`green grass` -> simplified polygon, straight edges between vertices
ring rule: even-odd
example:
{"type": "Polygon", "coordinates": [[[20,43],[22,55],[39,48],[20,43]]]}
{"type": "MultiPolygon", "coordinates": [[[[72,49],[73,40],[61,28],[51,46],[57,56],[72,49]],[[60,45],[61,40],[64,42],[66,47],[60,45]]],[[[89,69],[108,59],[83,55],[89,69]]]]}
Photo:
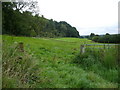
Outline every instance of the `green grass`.
{"type": "Polygon", "coordinates": [[[91,47],[86,47],[86,52],[82,54],[79,53],[74,60],[73,63],[75,63],[79,66],[83,68],[83,69],[88,71],[92,71],[99,75],[106,80],[110,81],[111,82],[118,83],[119,79],[118,74],[119,67],[118,66],[118,49],[117,47],[113,47],[104,49],[105,48],[101,46],[99,46],[103,48],[98,49],[98,45],[96,49],[96,46],[93,47],[89,46],[91,47]]]}
{"type": "MultiPolygon", "coordinates": [[[[91,68],[93,70],[88,70],[83,67],[79,62],[79,64],[73,63],[75,59],[80,59],[77,55],[79,54],[80,50],[80,45],[83,44],[87,43],[91,44],[95,42],[86,39],[72,38],[40,38],[20,37],[15,37],[4,35],[3,38],[3,73],[5,77],[3,77],[3,87],[10,88],[19,88],[19,87],[23,88],[27,87],[42,88],[116,88],[118,87],[118,83],[114,82],[112,82],[106,78],[101,74],[105,73],[101,69],[100,73],[91,68]],[[25,52],[23,53],[24,52],[15,51],[17,46],[19,42],[23,42],[25,52]],[[18,63],[16,61],[16,57],[18,61],[18,57],[22,57],[22,61],[18,63]],[[10,73],[9,68],[17,68],[12,71],[10,73]],[[19,74],[24,77],[25,80],[23,82],[23,78],[18,75],[19,74]],[[5,67],[8,66],[10,67],[5,67]]],[[[91,60],[92,56],[91,56],[86,58],[86,62],[86,63],[90,64],[92,61],[92,65],[95,61],[96,60],[91,60]],[[87,58],[89,59],[88,61],[87,58]]],[[[97,63],[95,63],[93,68],[95,68],[95,64],[98,69],[99,69],[97,63]]],[[[113,72],[113,76],[117,75],[117,73],[114,74],[114,70],[109,72],[113,72]]]]}

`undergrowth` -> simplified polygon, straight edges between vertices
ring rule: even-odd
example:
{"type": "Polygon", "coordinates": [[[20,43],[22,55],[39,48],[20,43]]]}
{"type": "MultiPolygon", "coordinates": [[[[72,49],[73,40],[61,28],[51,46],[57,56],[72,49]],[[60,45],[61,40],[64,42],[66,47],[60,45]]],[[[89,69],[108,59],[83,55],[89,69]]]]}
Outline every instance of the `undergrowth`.
{"type": "Polygon", "coordinates": [[[22,52],[18,49],[18,45],[20,44],[16,43],[12,43],[11,41],[11,43],[4,40],[3,42],[2,53],[2,68],[3,66],[2,70],[3,78],[1,79],[3,79],[2,83],[3,81],[2,87],[4,88],[8,87],[6,88],[30,88],[35,86],[35,83],[40,81],[40,76],[39,78],[40,70],[38,67],[39,66],[36,60],[36,58],[29,54],[30,53],[26,51],[22,52]]]}
{"type": "Polygon", "coordinates": [[[96,49],[86,48],[86,52],[84,53],[80,53],[77,55],[76,56],[74,60],[72,61],[81,67],[85,70],[90,71],[92,71],[97,74],[104,78],[104,79],[109,81],[111,82],[118,83],[119,79],[118,72],[118,67],[119,69],[118,65],[117,60],[118,62],[117,56],[118,58],[118,54],[117,50],[119,50],[114,48],[108,49],[96,49]]]}

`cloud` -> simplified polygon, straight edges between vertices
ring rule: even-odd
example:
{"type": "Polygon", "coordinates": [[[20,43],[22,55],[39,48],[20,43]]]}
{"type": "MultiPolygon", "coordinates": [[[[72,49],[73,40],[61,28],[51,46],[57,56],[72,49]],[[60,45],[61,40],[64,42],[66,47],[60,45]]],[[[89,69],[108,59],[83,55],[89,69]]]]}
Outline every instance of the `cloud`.
{"type": "Polygon", "coordinates": [[[98,35],[108,33],[113,34],[117,34],[118,32],[118,27],[116,26],[113,26],[109,27],[100,27],[86,28],[79,28],[78,30],[81,36],[82,35],[90,35],[91,33],[100,34],[98,35]]]}

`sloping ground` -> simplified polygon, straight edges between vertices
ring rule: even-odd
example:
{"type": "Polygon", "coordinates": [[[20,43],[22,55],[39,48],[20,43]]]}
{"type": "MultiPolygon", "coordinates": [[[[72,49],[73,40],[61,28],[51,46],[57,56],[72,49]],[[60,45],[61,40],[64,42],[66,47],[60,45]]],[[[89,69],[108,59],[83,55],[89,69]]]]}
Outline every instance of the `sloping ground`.
{"type": "MultiPolygon", "coordinates": [[[[34,72],[34,69],[33,69],[33,71],[37,78],[36,79],[31,81],[32,78],[30,78],[24,83],[18,79],[19,76],[15,75],[17,76],[12,77],[8,74],[4,73],[5,79],[3,76],[3,87],[20,87],[22,88],[32,86],[30,87],[39,88],[118,88],[117,83],[110,82],[104,79],[99,75],[98,75],[92,71],[86,71],[84,70],[80,67],[73,63],[72,62],[73,60],[79,52],[80,48],[80,44],[87,43],[92,43],[92,41],[86,39],[70,38],[55,38],[51,39],[47,38],[37,38],[19,37],[3,36],[3,44],[7,46],[6,47],[11,48],[9,47],[12,46],[16,45],[14,48],[18,45],[19,41],[23,43],[25,52],[26,52],[31,56],[28,56],[32,63],[35,64],[34,61],[37,63],[37,69],[36,67],[37,72],[34,72]],[[32,61],[31,59],[32,57],[32,61]]],[[[19,54],[15,55],[18,56],[20,55],[23,59],[24,60],[26,56],[25,55],[27,54],[19,54]]],[[[24,66],[26,62],[27,63],[29,68],[29,64],[27,61],[21,65],[24,66]]],[[[12,49],[7,49],[8,51],[11,50],[10,52],[12,53],[12,49]]],[[[3,61],[4,63],[5,61],[4,59],[7,57],[3,57],[3,61]]],[[[11,58],[9,55],[11,61],[14,57],[11,58]]],[[[5,47],[2,48],[4,53],[4,49],[5,47]]],[[[33,68],[35,67],[32,64],[33,68]]],[[[16,63],[17,62],[13,63],[16,64],[16,63]]],[[[8,63],[7,63],[8,65],[10,64],[8,63]]],[[[20,52],[15,52],[18,53],[20,52]]],[[[31,71],[32,69],[30,69],[30,70],[31,71]]]]}

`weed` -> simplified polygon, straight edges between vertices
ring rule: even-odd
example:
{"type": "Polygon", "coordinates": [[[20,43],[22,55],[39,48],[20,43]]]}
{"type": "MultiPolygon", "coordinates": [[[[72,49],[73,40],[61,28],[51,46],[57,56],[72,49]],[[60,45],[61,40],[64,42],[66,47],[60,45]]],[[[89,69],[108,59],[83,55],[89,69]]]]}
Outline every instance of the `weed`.
{"type": "Polygon", "coordinates": [[[33,82],[37,82],[38,79],[39,81],[39,72],[38,74],[39,68],[35,66],[37,66],[37,65],[33,57],[26,52],[21,52],[15,48],[17,47],[17,46],[13,44],[10,45],[10,46],[6,43],[4,42],[2,58],[3,60],[2,64],[3,63],[2,65],[3,69],[3,88],[7,87],[11,88],[9,87],[18,87],[24,85],[24,87],[33,87],[31,86],[35,83],[33,82]],[[15,84],[19,83],[18,84],[18,85],[15,84]],[[22,85],[19,85],[20,84],[22,85]]]}

